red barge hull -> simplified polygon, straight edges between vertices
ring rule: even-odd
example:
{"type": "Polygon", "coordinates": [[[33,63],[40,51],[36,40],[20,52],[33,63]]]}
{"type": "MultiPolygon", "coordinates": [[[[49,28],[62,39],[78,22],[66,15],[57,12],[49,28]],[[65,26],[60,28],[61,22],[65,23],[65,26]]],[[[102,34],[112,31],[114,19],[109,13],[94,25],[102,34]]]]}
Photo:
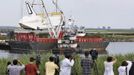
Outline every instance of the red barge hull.
{"type": "MultiPolygon", "coordinates": [[[[58,47],[58,39],[48,38],[41,38],[37,37],[34,33],[16,33],[15,36],[16,36],[15,40],[17,41],[8,41],[8,43],[11,49],[10,52],[17,52],[17,53],[19,52],[24,53],[36,51],[45,51],[54,50],[55,52],[61,50],[61,52],[66,50],[68,49],[61,49],[63,48],[57,49],[58,47]]],[[[103,38],[99,37],[77,37],[76,41],[78,45],[78,47],[79,48],[73,50],[72,48],[73,52],[75,50],[75,51],[79,50],[82,51],[86,50],[90,50],[94,48],[95,48],[100,52],[106,51],[105,50],[105,49],[109,43],[110,42],[105,41],[103,38]]]]}

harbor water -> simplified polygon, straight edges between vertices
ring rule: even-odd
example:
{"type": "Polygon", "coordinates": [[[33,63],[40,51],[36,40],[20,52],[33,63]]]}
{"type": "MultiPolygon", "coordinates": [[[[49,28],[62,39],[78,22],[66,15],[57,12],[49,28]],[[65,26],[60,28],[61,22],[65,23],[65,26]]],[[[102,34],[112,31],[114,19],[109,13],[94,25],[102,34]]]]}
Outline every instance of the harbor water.
{"type": "Polygon", "coordinates": [[[134,53],[134,42],[110,42],[106,49],[109,55],[110,54],[114,55],[119,54],[123,54],[134,53]]]}
{"type": "Polygon", "coordinates": [[[5,50],[0,50],[0,58],[9,58],[16,59],[21,56],[21,54],[11,53],[9,51],[5,50]]]}
{"type": "MultiPolygon", "coordinates": [[[[106,50],[109,55],[113,55],[122,54],[134,53],[134,42],[110,42],[106,49],[106,50]]],[[[21,56],[21,54],[9,53],[9,52],[4,50],[0,50],[0,58],[8,58],[9,57],[16,58],[20,56],[21,56]]]]}

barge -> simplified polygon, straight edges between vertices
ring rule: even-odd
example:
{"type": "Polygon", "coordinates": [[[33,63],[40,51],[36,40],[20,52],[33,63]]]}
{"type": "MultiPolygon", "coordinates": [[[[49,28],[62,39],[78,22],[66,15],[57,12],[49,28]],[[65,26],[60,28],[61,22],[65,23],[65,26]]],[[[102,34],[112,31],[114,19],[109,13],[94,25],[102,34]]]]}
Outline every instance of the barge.
{"type": "Polygon", "coordinates": [[[37,0],[41,2],[42,3],[37,3],[33,0],[31,3],[27,1],[25,3],[28,11],[28,15],[23,17],[24,18],[20,19],[19,24],[21,27],[21,28],[29,30],[34,30],[32,31],[28,31],[29,32],[23,31],[16,31],[14,32],[15,38],[14,40],[6,41],[6,44],[7,42],[10,49],[10,52],[24,53],[31,52],[48,51],[52,51],[55,53],[72,52],[78,52],[88,50],[95,48],[99,51],[97,52],[105,51],[105,49],[107,46],[109,42],[106,42],[105,39],[104,39],[100,37],[92,37],[86,36],[86,34],[84,31],[83,27],[78,28],[78,27],[75,26],[74,21],[73,19],[69,18],[68,20],[66,19],[65,18],[63,11],[60,9],[57,3],[57,0],[56,2],[52,2],[56,8],[56,11],[52,12],[49,12],[47,11],[43,1],[41,0],[37,0]],[[48,30],[49,37],[42,37],[42,38],[38,36],[38,33],[34,32],[33,31],[35,30],[44,30],[42,29],[47,28],[48,30]],[[34,7],[37,7],[35,6],[40,6],[42,9],[41,13],[35,11],[34,7]]]}
{"type": "Polygon", "coordinates": [[[58,39],[52,38],[41,38],[35,35],[37,34],[33,33],[24,33],[20,32],[22,33],[15,33],[15,39],[17,40],[11,41],[7,41],[8,44],[10,48],[10,52],[21,53],[37,52],[38,51],[42,52],[43,51],[51,51],[51,50],[56,53],[63,53],[63,51],[65,52],[70,49],[73,50],[70,52],[82,52],[88,50],[92,50],[90,49],[96,48],[96,51],[97,49],[99,53],[105,52],[105,48],[108,46],[109,42],[104,39],[100,37],[92,37],[86,36],[80,37],[76,37],[76,41],[75,42],[77,43],[77,47],[68,47],[66,46],[65,48],[65,44],[70,44],[69,42],[65,42],[65,41],[61,44],[62,43],[58,43],[58,39]]]}

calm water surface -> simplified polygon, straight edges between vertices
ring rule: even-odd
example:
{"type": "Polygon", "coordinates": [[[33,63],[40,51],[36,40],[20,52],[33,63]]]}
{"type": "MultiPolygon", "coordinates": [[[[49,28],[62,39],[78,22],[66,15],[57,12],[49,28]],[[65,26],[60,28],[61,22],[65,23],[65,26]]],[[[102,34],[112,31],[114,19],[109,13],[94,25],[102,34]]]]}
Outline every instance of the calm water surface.
{"type": "Polygon", "coordinates": [[[0,58],[8,58],[17,59],[17,57],[21,56],[21,54],[9,53],[9,52],[4,50],[0,50],[0,58]]]}
{"type": "Polygon", "coordinates": [[[121,54],[134,53],[134,42],[110,42],[106,49],[109,55],[110,54],[121,54]]]}
{"type": "MultiPolygon", "coordinates": [[[[110,42],[106,49],[108,53],[108,54],[113,55],[117,54],[121,54],[134,53],[134,42],[110,42]]],[[[12,58],[16,58],[22,55],[18,54],[10,53],[8,51],[0,50],[0,58],[6,58],[11,57],[12,58]]]]}

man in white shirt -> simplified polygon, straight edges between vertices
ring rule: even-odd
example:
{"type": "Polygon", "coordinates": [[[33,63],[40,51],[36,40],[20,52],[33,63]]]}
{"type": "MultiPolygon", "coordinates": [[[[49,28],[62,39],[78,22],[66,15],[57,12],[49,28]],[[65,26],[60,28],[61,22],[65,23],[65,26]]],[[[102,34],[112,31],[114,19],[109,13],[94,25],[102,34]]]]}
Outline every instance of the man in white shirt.
{"type": "Polygon", "coordinates": [[[132,65],[132,62],[130,61],[123,61],[121,65],[118,69],[119,75],[129,75],[129,72],[132,65]]]}
{"type": "Polygon", "coordinates": [[[62,60],[60,64],[60,75],[71,75],[71,69],[74,64],[74,60],[73,60],[71,55],[65,55],[65,59],[62,60]]]}
{"type": "Polygon", "coordinates": [[[25,67],[21,62],[15,59],[14,61],[13,59],[13,65],[9,65],[7,68],[9,71],[9,75],[20,75],[21,72],[25,67]]]}

